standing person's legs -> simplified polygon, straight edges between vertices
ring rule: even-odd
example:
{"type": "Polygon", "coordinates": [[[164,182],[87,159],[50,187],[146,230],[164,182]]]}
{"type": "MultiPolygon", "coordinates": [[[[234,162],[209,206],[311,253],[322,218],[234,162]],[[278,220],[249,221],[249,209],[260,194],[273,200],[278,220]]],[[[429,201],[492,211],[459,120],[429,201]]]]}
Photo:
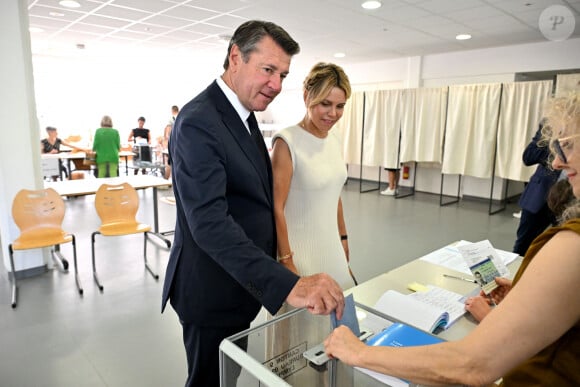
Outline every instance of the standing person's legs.
{"type": "Polygon", "coordinates": [[[118,177],[118,163],[108,163],[109,170],[109,174],[108,177],[118,177]]]}
{"type": "Polygon", "coordinates": [[[388,180],[389,186],[384,190],[380,192],[381,195],[392,196],[396,195],[396,190],[399,177],[399,169],[385,168],[388,172],[388,180]]]}
{"type": "Polygon", "coordinates": [[[97,176],[98,178],[102,178],[107,177],[107,163],[98,163],[97,166],[97,176]]]}
{"type": "Polygon", "coordinates": [[[397,169],[389,169],[388,172],[389,188],[392,190],[396,190],[399,177],[399,170],[397,169]]]}
{"type": "MultiPolygon", "coordinates": [[[[219,345],[223,339],[248,328],[249,324],[244,326],[236,327],[200,327],[193,324],[189,324],[181,322],[183,330],[183,339],[186,352],[188,367],[188,377],[185,386],[190,387],[197,386],[218,387],[220,374],[219,369],[219,345]]],[[[238,369],[236,375],[231,375],[237,378],[241,370],[238,369]]]]}

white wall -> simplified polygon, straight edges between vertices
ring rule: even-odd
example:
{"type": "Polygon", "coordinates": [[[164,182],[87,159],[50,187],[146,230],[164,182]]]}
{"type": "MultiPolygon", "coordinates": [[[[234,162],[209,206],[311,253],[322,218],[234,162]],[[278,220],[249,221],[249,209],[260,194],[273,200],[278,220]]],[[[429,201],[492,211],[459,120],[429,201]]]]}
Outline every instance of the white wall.
{"type": "MultiPolygon", "coordinates": [[[[40,128],[50,125],[58,127],[61,137],[71,134],[88,135],[98,127],[102,115],[107,114],[113,118],[114,126],[119,129],[123,140],[128,136],[129,130],[135,126],[137,117],[142,115],[147,118],[146,126],[153,131],[153,136],[160,135],[170,114],[169,107],[174,104],[181,106],[193,97],[222,72],[222,64],[226,49],[222,55],[193,60],[182,53],[146,52],[115,53],[106,57],[91,56],[90,52],[81,52],[71,58],[34,57],[34,65],[40,128]]],[[[440,86],[471,83],[512,82],[516,72],[580,68],[580,38],[561,42],[548,42],[486,49],[343,65],[355,90],[369,90],[440,86]]],[[[301,84],[309,69],[305,67],[292,67],[290,75],[285,81],[284,90],[265,112],[258,114],[258,119],[274,129],[297,123],[304,114],[301,84]]],[[[489,197],[490,181],[466,178],[463,189],[466,195],[489,197]]],[[[419,173],[416,187],[431,192],[439,192],[440,178],[438,168],[427,168],[427,173],[435,173],[435,177],[419,173]]],[[[376,179],[377,168],[364,168],[363,178],[376,179]]],[[[359,177],[358,165],[349,168],[352,177],[359,177]]]]}
{"type": "MultiPolygon", "coordinates": [[[[28,17],[25,1],[4,1],[0,7],[0,50],[2,57],[0,64],[0,117],[2,136],[0,143],[0,253],[7,271],[10,267],[8,256],[8,245],[18,237],[19,232],[11,216],[12,201],[17,192],[23,188],[33,189],[42,188],[42,180],[40,170],[39,144],[35,132],[37,124],[28,27],[28,17]]],[[[18,257],[15,261],[16,270],[41,267],[46,263],[47,253],[39,250],[17,251],[18,257]]]]}

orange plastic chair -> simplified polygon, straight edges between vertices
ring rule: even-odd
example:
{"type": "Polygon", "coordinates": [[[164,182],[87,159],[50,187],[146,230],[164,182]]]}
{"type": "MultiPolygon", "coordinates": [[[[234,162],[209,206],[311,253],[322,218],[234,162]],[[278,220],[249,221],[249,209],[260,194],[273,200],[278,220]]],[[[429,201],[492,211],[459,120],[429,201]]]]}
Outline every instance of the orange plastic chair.
{"type": "Polygon", "coordinates": [[[151,226],[141,223],[136,220],[136,216],[139,205],[139,198],[135,189],[128,182],[117,185],[102,184],[96,192],[95,203],[96,210],[101,220],[101,225],[98,231],[93,232],[91,236],[93,273],[93,278],[99,289],[102,292],[104,288],[98,278],[96,270],[95,257],[95,237],[98,233],[104,236],[119,236],[140,233],[144,233],[144,244],[143,255],[145,267],[150,274],[158,281],[159,275],[154,273],[147,262],[147,249],[148,233],[151,229],[151,226]]]}
{"type": "Polygon", "coordinates": [[[14,251],[40,248],[45,247],[51,247],[51,256],[62,272],[68,272],[68,262],[60,252],[60,244],[72,242],[74,258],[74,265],[76,285],[81,296],[83,292],[78,273],[75,235],[64,232],[61,225],[64,217],[65,209],[64,201],[54,189],[49,188],[42,190],[20,190],[15,197],[12,206],[12,213],[14,220],[20,231],[19,237],[9,246],[9,250],[12,278],[12,308],[17,307],[17,282],[14,261],[14,251]]]}

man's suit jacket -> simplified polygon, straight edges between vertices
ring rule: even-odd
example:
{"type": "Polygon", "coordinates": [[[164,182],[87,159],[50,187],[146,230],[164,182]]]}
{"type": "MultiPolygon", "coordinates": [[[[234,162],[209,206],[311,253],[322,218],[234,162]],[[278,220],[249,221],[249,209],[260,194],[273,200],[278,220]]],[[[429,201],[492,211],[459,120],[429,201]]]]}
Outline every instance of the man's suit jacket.
{"type": "Polygon", "coordinates": [[[548,146],[537,146],[542,136],[541,132],[542,126],[541,124],[534,137],[523,152],[523,163],[528,166],[538,164],[537,169],[526,186],[520,198],[519,203],[521,208],[534,214],[539,212],[542,208],[547,205],[546,201],[549,190],[555,183],[560,175],[560,171],[551,169],[549,163],[550,150],[548,146]]]}
{"type": "MultiPolygon", "coordinates": [[[[266,162],[239,116],[217,84],[213,82],[208,88],[183,107],[178,116],[171,134],[169,146],[177,213],[175,236],[166,273],[162,299],[162,311],[169,299],[181,320],[200,326],[222,327],[249,324],[257,314],[262,303],[271,313],[276,313],[299,278],[276,261],[276,236],[274,219],[271,169],[269,158],[266,162]]],[[[265,144],[262,152],[266,152],[265,144]]]]}

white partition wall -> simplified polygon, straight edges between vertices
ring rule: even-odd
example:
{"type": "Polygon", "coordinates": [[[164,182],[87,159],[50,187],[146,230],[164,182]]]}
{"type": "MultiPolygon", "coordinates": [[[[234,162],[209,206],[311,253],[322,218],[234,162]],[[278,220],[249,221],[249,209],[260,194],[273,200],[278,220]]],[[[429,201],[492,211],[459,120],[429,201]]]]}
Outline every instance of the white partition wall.
{"type": "MultiPolygon", "coordinates": [[[[11,217],[12,201],[16,193],[23,188],[33,189],[42,188],[39,135],[35,104],[31,54],[28,28],[27,1],[7,0],[0,4],[0,50],[2,57],[0,64],[0,101],[0,116],[4,140],[0,142],[0,234],[1,251],[5,268],[9,268],[8,245],[20,234],[11,217]]],[[[19,258],[16,264],[16,271],[32,269],[44,266],[46,258],[41,250],[19,251],[19,258]]]]}

